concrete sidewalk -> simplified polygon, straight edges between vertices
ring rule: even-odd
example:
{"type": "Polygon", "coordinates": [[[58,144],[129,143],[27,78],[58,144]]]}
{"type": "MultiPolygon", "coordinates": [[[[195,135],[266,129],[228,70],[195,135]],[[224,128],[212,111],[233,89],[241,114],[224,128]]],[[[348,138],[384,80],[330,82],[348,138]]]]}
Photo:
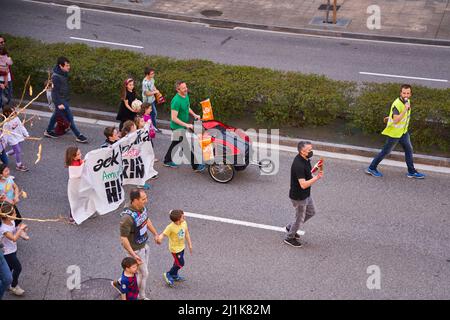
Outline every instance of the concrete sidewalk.
{"type": "MultiPolygon", "coordinates": [[[[313,143],[316,150],[322,155],[331,158],[347,159],[362,162],[367,162],[379,153],[380,149],[369,148],[343,144],[339,144],[320,141],[314,141],[307,139],[313,143]]],[[[109,126],[118,125],[116,118],[116,113],[86,109],[84,108],[70,107],[77,121],[94,125],[109,126]]],[[[419,154],[414,154],[414,159],[417,169],[422,170],[433,171],[450,174],[450,158],[441,157],[419,154]]],[[[279,150],[291,152],[296,149],[300,138],[294,138],[279,136],[279,150]]],[[[386,165],[397,166],[404,167],[404,152],[394,151],[382,162],[386,165]]],[[[47,103],[35,102],[29,108],[30,112],[39,116],[50,117],[51,113],[49,112],[47,103]]],[[[158,127],[164,130],[166,134],[170,134],[170,125],[169,121],[158,119],[158,127]]],[[[250,137],[253,141],[263,141],[268,142],[265,135],[260,135],[256,136],[251,134],[250,137]]],[[[264,148],[265,142],[259,145],[264,148]]]]}
{"type": "MultiPolygon", "coordinates": [[[[64,4],[76,4],[83,7],[137,14],[185,21],[202,22],[213,26],[229,28],[238,27],[319,35],[391,41],[444,45],[450,46],[450,0],[338,0],[336,5],[341,6],[337,12],[337,20],[342,26],[321,23],[327,11],[319,10],[319,6],[326,5],[327,0],[185,0],[38,0],[36,1],[64,4]],[[367,13],[370,5],[377,5],[380,9],[381,28],[373,30],[368,29],[368,21],[373,12],[367,13]],[[315,17],[320,25],[311,24],[315,17]]],[[[332,11],[329,18],[332,19],[332,11]]]]}

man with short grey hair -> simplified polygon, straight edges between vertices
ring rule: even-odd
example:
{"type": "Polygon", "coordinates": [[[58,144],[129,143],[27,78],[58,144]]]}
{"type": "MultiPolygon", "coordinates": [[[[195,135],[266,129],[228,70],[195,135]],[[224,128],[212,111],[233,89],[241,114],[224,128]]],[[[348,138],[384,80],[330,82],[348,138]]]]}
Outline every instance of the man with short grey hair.
{"type": "Polygon", "coordinates": [[[289,196],[296,211],[296,218],[294,222],[286,226],[287,234],[284,241],[285,243],[294,247],[303,247],[297,232],[301,226],[315,214],[315,207],[311,195],[311,186],[316,182],[323,177],[323,172],[320,171],[317,175],[313,177],[311,164],[310,160],[313,155],[313,147],[311,143],[307,141],[300,141],[298,145],[298,153],[293,162],[291,168],[291,184],[289,196]]]}

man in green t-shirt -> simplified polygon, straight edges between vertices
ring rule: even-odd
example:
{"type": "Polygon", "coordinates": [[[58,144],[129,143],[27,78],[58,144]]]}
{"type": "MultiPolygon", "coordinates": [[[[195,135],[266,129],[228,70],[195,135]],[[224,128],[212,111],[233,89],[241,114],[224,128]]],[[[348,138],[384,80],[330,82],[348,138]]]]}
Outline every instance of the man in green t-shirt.
{"type": "Polygon", "coordinates": [[[190,104],[187,85],[184,81],[176,81],[175,88],[177,92],[171,102],[171,118],[170,127],[173,132],[172,137],[172,142],[164,158],[164,166],[175,168],[179,166],[172,161],[173,149],[184,140],[185,142],[182,147],[184,148],[185,154],[191,153],[191,164],[194,171],[199,172],[203,171],[205,169],[205,165],[201,164],[196,164],[194,160],[194,155],[190,149],[187,140],[186,133],[186,129],[193,130],[193,125],[189,123],[189,115],[191,115],[197,120],[201,118],[190,108],[190,104]]]}

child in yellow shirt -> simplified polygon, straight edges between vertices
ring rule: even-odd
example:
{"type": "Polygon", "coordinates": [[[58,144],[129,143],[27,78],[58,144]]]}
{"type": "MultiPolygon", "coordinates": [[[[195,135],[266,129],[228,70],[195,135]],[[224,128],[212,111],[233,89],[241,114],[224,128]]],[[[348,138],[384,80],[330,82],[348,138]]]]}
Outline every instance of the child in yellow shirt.
{"type": "Polygon", "coordinates": [[[165,235],[169,240],[169,249],[174,259],[174,263],[170,271],[164,273],[163,276],[166,282],[169,286],[173,286],[174,281],[184,281],[185,279],[178,275],[178,271],[184,266],[184,261],[185,239],[187,240],[189,250],[192,255],[192,244],[187,224],[184,218],[184,212],[181,210],[170,210],[170,218],[172,222],[165,229],[157,238],[157,243],[161,244],[165,235]]]}

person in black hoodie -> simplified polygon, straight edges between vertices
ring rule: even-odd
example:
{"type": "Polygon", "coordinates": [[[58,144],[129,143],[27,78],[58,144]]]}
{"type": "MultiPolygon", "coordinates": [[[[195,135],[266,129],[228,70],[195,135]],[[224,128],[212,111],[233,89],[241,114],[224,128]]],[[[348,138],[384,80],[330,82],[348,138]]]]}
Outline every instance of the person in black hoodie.
{"type": "Polygon", "coordinates": [[[68,79],[68,74],[70,70],[70,61],[64,57],[59,57],[57,60],[57,65],[54,67],[52,77],[53,88],[52,93],[52,99],[55,105],[55,110],[51,118],[47,129],[44,133],[45,136],[52,138],[56,138],[59,136],[54,131],[57,115],[60,114],[64,116],[70,123],[70,128],[76,137],[76,141],[83,143],[87,143],[87,138],[79,132],[78,128],[76,127],[69,103],[69,93],[70,91],[68,79]]]}

